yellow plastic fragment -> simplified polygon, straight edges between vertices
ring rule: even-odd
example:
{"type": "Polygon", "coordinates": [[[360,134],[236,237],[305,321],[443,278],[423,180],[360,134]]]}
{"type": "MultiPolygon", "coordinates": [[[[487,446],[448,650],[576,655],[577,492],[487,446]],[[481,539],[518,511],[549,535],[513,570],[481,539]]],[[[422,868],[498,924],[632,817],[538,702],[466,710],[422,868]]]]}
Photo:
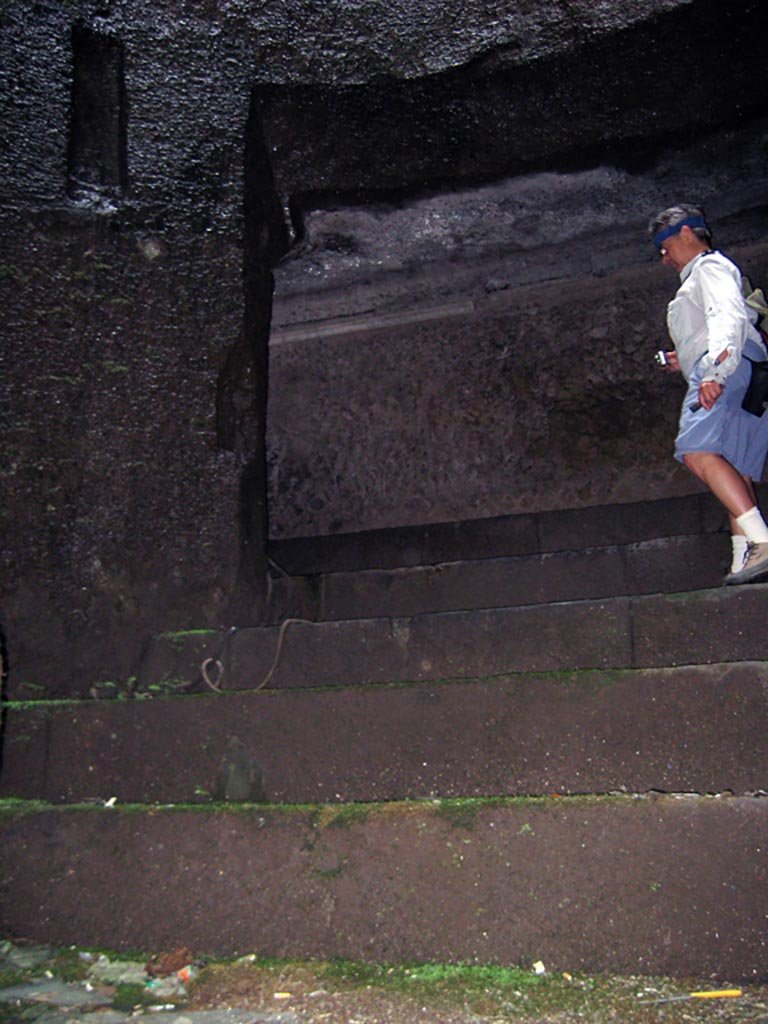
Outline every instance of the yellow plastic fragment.
{"type": "Polygon", "coordinates": [[[690,993],[690,998],[700,999],[731,998],[740,997],[742,994],[742,990],[737,988],[732,989],[708,990],[694,992],[690,993]]]}

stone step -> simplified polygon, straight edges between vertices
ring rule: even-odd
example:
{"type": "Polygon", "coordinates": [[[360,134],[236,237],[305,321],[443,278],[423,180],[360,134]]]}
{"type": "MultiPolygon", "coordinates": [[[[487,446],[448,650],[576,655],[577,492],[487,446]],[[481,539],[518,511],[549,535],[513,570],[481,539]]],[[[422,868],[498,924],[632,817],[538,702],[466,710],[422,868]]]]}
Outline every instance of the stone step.
{"type": "Polygon", "coordinates": [[[768,832],[768,801],[764,798],[626,798],[439,802],[294,808],[241,806],[228,809],[4,807],[0,819],[0,919],[4,933],[53,944],[130,949],[170,949],[185,945],[201,954],[373,960],[527,964],[541,960],[550,971],[610,971],[757,981],[766,979],[765,907],[768,903],[768,873],[761,869],[768,832]]]}
{"type": "Polygon", "coordinates": [[[155,637],[148,645],[137,683],[140,692],[204,692],[211,686],[228,691],[261,688],[295,688],[469,678],[515,672],[667,667],[723,662],[756,661],[768,659],[768,636],[761,626],[768,597],[768,583],[749,586],[643,596],[574,601],[542,605],[434,613],[409,617],[361,619],[321,622],[287,620],[281,627],[244,628],[234,631],[192,631],[155,637]]]}
{"type": "Polygon", "coordinates": [[[145,803],[183,803],[229,797],[259,797],[273,803],[362,802],[428,798],[656,791],[749,794],[764,788],[768,777],[768,745],[765,741],[768,700],[764,662],[665,669],[578,672],[509,676],[473,681],[295,691],[280,690],[148,700],[56,702],[7,706],[0,796],[72,803],[95,799],[145,803]]]}
{"type": "MultiPolygon", "coordinates": [[[[451,562],[574,551],[615,545],[619,546],[670,537],[712,533],[724,530],[725,516],[719,504],[706,492],[677,498],[443,523],[365,531],[356,533],[270,540],[270,556],[288,575],[315,575],[327,573],[433,565],[451,562]]],[[[761,498],[768,498],[768,485],[759,485],[761,498]]]]}
{"type": "Polygon", "coordinates": [[[708,534],[664,538],[620,546],[604,546],[577,551],[449,563],[411,568],[385,569],[324,574],[315,579],[316,618],[321,621],[358,618],[410,616],[431,612],[508,607],[624,595],[663,593],[718,587],[727,570],[731,547],[724,536],[708,534]]]}

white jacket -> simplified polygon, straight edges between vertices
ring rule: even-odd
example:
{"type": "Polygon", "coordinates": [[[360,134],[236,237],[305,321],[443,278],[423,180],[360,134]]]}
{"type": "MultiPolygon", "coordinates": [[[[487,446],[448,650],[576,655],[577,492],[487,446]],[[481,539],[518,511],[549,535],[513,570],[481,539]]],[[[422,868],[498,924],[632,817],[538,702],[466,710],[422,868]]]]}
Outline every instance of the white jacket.
{"type": "Polygon", "coordinates": [[[708,251],[695,256],[680,272],[681,284],[667,311],[667,326],[676,350],[681,371],[686,379],[690,379],[693,368],[703,355],[703,380],[713,380],[722,384],[739,364],[745,342],[748,337],[762,346],[760,334],[751,323],[750,313],[742,295],[741,284],[741,273],[734,263],[717,251],[708,251]],[[728,356],[719,364],[715,361],[725,350],[728,356]]]}

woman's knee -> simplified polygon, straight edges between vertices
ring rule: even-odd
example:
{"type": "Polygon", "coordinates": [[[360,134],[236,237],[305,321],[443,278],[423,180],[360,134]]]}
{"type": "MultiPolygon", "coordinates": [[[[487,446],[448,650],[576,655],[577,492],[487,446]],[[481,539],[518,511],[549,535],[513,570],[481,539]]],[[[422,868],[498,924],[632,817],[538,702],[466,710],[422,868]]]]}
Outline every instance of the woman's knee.
{"type": "Polygon", "coordinates": [[[691,472],[698,476],[701,474],[703,467],[711,453],[703,452],[689,452],[683,454],[682,459],[684,466],[691,472]]]}
{"type": "Polygon", "coordinates": [[[685,467],[703,482],[707,483],[715,475],[722,476],[724,472],[727,476],[738,475],[729,462],[722,456],[717,453],[708,451],[696,451],[683,454],[682,460],[685,467]]]}

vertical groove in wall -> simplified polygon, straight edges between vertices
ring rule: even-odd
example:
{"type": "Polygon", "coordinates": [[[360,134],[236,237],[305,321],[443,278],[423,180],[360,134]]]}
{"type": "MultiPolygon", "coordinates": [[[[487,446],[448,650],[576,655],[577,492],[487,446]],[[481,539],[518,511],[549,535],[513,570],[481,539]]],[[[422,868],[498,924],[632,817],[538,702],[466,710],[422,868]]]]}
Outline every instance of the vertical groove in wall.
{"type": "Polygon", "coordinates": [[[78,25],[72,29],[72,93],[69,136],[67,193],[77,199],[119,198],[126,193],[128,185],[127,146],[127,105],[124,72],[124,48],[122,42],[112,37],[78,25]]]}
{"type": "Polygon", "coordinates": [[[271,320],[274,264],[287,250],[289,244],[283,217],[283,209],[275,188],[269,151],[263,136],[258,89],[254,89],[245,128],[243,218],[244,224],[243,271],[244,308],[243,334],[237,347],[230,352],[218,381],[216,409],[217,415],[217,439],[219,447],[244,453],[247,461],[241,477],[240,505],[241,583],[265,580],[267,568],[265,544],[268,533],[266,445],[266,421],[269,335],[271,320]]]}

